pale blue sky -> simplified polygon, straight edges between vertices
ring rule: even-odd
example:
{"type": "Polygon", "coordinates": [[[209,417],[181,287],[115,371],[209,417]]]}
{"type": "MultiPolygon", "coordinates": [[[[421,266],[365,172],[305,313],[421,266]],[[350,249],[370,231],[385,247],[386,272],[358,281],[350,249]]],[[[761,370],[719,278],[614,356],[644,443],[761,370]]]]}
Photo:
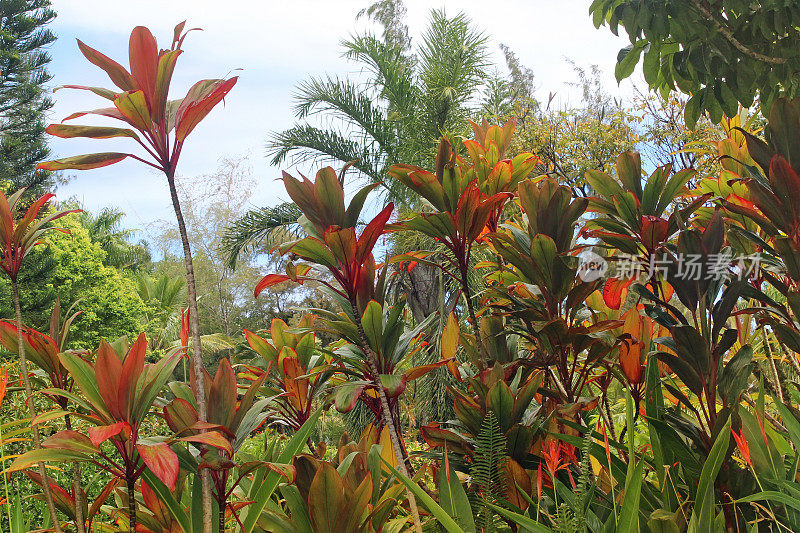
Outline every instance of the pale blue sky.
{"type": "MultiPolygon", "coordinates": [[[[76,37],[127,66],[127,44],[130,31],[135,25],[147,25],[165,47],[169,43],[175,23],[188,18],[187,27],[203,27],[203,32],[192,32],[186,39],[173,83],[172,99],[183,95],[190,84],[199,79],[238,74],[241,78],[226,100],[225,107],[220,106],[191,134],[180,159],[179,174],[200,175],[214,171],[220,158],[249,153],[258,186],[252,205],[272,205],[287,198],[279,183],[274,181],[281,171],[269,165],[263,151],[267,133],[292,126],[291,97],[296,83],[312,75],[327,73],[341,76],[358,75],[357,67],[342,58],[339,42],[350,34],[368,27],[366,21],[355,21],[356,12],[371,1],[269,0],[127,0],[124,8],[114,0],[52,0],[58,16],[52,27],[60,39],[52,46],[54,85],[71,84],[111,86],[104,73],[87,62],[76,47],[76,37]]],[[[533,69],[541,97],[556,91],[562,101],[576,97],[566,83],[576,79],[566,60],[567,56],[583,66],[598,64],[605,72],[607,88],[613,94],[630,95],[632,85],[626,81],[619,88],[612,76],[617,52],[627,41],[613,36],[606,27],[596,31],[588,14],[589,0],[406,1],[412,39],[424,29],[430,8],[443,7],[451,14],[463,11],[492,38],[491,48],[502,65],[497,44],[509,44],[525,65],[533,69]]],[[[164,178],[135,161],[127,161],[110,167],[77,173],[75,179],[58,190],[59,199],[75,196],[91,211],[109,204],[126,211],[129,225],[146,230],[154,220],[173,218],[164,178]]],[[[90,152],[135,150],[134,144],[117,140],[95,141],[53,139],[52,146],[56,158],[90,152]]],[[[57,92],[51,121],[58,121],[74,111],[104,107],[105,101],[87,92],[65,90],[57,92]]]]}

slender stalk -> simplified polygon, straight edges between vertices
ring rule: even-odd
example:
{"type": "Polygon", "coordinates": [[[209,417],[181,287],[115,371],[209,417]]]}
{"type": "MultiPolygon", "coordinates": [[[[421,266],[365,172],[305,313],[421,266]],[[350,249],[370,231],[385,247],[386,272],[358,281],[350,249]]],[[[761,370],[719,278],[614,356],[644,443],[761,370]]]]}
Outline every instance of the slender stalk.
{"type": "Polygon", "coordinates": [[[219,533],[225,533],[225,511],[227,504],[227,498],[223,495],[218,501],[218,508],[219,506],[218,515],[218,529],[219,533]]]}
{"type": "MultiPolygon", "coordinates": [[[[190,314],[189,321],[192,340],[192,369],[194,376],[195,387],[194,394],[198,409],[198,417],[200,422],[207,422],[207,413],[202,355],[196,287],[191,249],[185,222],[183,217],[174,177],[174,169],[170,169],[166,174],[183,248],[186,273],[187,293],[190,314]]],[[[201,478],[204,526],[204,533],[212,533],[212,506],[211,481],[208,469],[201,469],[199,473],[201,478]]]]}
{"type": "MultiPolygon", "coordinates": [[[[350,301],[361,341],[361,348],[367,357],[367,362],[374,377],[374,383],[378,392],[379,400],[381,407],[382,417],[389,433],[399,472],[410,478],[406,464],[407,458],[399,436],[383,385],[380,380],[380,372],[377,354],[370,348],[368,340],[360,320],[358,320],[359,313],[356,301],[350,301]]],[[[407,487],[406,494],[408,499],[416,533],[422,533],[420,518],[415,497],[407,487]]]]}
{"type": "Polygon", "coordinates": [[[131,532],[135,532],[137,525],[137,514],[135,494],[135,478],[132,473],[126,476],[128,497],[129,498],[128,505],[130,529],[131,532]]]}
{"type": "MultiPolygon", "coordinates": [[[[25,353],[24,342],[22,334],[22,317],[20,304],[19,291],[16,279],[11,278],[11,282],[12,294],[15,308],[16,318],[18,349],[18,353],[20,361],[20,367],[26,396],[25,400],[31,419],[32,426],[31,431],[34,441],[35,448],[41,448],[41,442],[39,432],[38,424],[33,423],[36,413],[32,395],[33,394],[28,372],[27,359],[25,353]]],[[[45,469],[45,464],[41,461],[38,465],[39,472],[43,482],[43,491],[47,507],[53,523],[54,529],[56,533],[62,533],[48,479],[45,469]]]]}
{"type": "MultiPolygon", "coordinates": [[[[80,472],[80,468],[77,461],[73,463],[73,489],[75,496],[75,504],[76,522],[77,533],[85,533],[85,519],[83,515],[83,506],[81,481],[80,472]]],[[[65,417],[66,426],[68,430],[72,430],[71,417],[67,414],[65,417]]]]}

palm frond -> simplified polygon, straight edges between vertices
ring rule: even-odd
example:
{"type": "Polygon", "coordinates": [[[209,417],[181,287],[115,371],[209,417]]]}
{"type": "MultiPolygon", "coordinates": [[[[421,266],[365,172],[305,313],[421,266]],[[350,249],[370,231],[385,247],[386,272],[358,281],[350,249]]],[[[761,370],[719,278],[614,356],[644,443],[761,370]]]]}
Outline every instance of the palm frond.
{"type": "Polygon", "coordinates": [[[385,119],[384,111],[374,105],[374,99],[363,88],[348,80],[327,77],[323,78],[312,78],[300,84],[296,96],[295,112],[298,119],[307,119],[310,115],[321,113],[340,120],[346,125],[354,128],[353,133],[361,136],[364,145],[376,144],[379,150],[390,156],[396,141],[396,136],[392,127],[385,119]]]}
{"type": "Polygon", "coordinates": [[[469,18],[462,13],[450,19],[443,10],[433,10],[429,27],[423,35],[423,43],[420,49],[420,79],[424,87],[427,103],[426,123],[436,125],[439,130],[449,129],[452,112],[468,103],[469,99],[482,84],[489,64],[486,35],[473,27],[469,18]]]}
{"type": "Polygon", "coordinates": [[[371,73],[373,77],[370,83],[387,103],[388,107],[387,120],[396,121],[396,114],[404,115],[413,112],[418,92],[414,82],[414,58],[406,56],[403,49],[381,40],[371,34],[357,35],[348,41],[343,41],[342,45],[345,49],[345,57],[356,62],[363,64],[371,73]]]}
{"type": "Polygon", "coordinates": [[[280,165],[291,157],[292,164],[328,162],[334,161],[344,163],[356,160],[354,167],[367,176],[370,181],[377,182],[381,180],[382,158],[368,147],[346,137],[337,131],[320,129],[303,123],[282,132],[272,135],[267,145],[267,154],[271,159],[272,165],[280,165]]]}
{"type": "Polygon", "coordinates": [[[302,231],[297,222],[303,212],[293,203],[288,202],[273,206],[250,210],[228,227],[223,235],[221,247],[227,256],[226,266],[231,269],[235,269],[238,258],[242,252],[254,250],[259,245],[273,246],[292,238],[299,238],[302,231]]]}

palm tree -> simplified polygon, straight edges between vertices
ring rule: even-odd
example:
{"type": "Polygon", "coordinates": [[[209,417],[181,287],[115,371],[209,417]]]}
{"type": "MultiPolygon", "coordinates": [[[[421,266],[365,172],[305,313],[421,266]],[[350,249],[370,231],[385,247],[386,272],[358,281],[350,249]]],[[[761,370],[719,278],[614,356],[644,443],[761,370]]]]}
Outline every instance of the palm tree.
{"type": "MultiPolygon", "coordinates": [[[[266,148],[273,164],[335,161],[344,164],[351,162],[363,179],[384,185],[387,199],[406,206],[414,199],[395,179],[383,183],[388,167],[399,162],[424,166],[432,164],[438,139],[444,134],[467,134],[472,109],[483,89],[488,67],[487,39],[463,13],[449,19],[443,10],[431,10],[429,24],[418,47],[414,48],[405,23],[405,8],[401,0],[379,0],[358,14],[372,19],[382,27],[381,37],[370,33],[355,36],[343,42],[345,56],[363,68],[368,77],[363,83],[329,76],[310,79],[299,84],[295,108],[298,123],[289,129],[271,135],[266,148]],[[319,128],[308,121],[315,116],[326,118],[328,123],[340,124],[341,128],[319,128]]],[[[229,266],[234,267],[240,251],[262,244],[276,245],[285,235],[278,230],[288,229],[290,234],[299,231],[296,222],[301,213],[291,202],[249,211],[228,229],[222,243],[229,256],[229,266]]]]}
{"type": "MultiPolygon", "coordinates": [[[[443,134],[467,134],[471,107],[482,90],[488,67],[487,39],[463,13],[449,18],[443,10],[431,10],[429,23],[418,46],[413,48],[403,19],[405,10],[400,0],[384,0],[361,12],[384,26],[381,38],[369,32],[343,41],[344,55],[361,67],[368,76],[363,82],[329,76],[312,78],[299,84],[294,110],[299,123],[287,130],[272,135],[268,143],[268,154],[273,165],[282,165],[290,158],[293,163],[331,161],[350,163],[370,182],[383,182],[388,167],[399,162],[424,166],[434,161],[436,143],[443,134]],[[331,127],[321,129],[308,121],[313,116],[322,116],[331,127]]],[[[411,201],[405,189],[390,181],[385,184],[387,199],[404,205],[411,201]]]]}
{"type": "Polygon", "coordinates": [[[133,243],[129,241],[137,231],[123,228],[121,223],[126,213],[114,208],[105,208],[96,216],[84,210],[80,215],[82,224],[86,227],[92,241],[98,243],[106,253],[105,264],[122,270],[138,271],[151,262],[151,255],[145,243],[133,243]]]}

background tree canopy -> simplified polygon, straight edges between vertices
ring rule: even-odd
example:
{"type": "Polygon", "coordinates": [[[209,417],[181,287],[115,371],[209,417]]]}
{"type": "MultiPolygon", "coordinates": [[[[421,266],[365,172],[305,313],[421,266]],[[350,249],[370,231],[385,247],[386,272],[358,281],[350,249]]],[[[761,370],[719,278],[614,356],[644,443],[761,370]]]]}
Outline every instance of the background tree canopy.
{"type": "Polygon", "coordinates": [[[640,61],[645,80],[651,88],[659,90],[664,98],[675,88],[692,96],[686,107],[686,121],[693,127],[703,112],[708,112],[713,122],[719,122],[724,114],[729,117],[736,116],[738,103],[748,108],[759,98],[763,109],[768,109],[780,94],[791,98],[800,95],[800,49],[797,44],[800,33],[800,3],[783,0],[764,0],[757,2],[746,0],[711,1],[707,0],[594,0],[590,7],[595,26],[607,25],[615,35],[621,26],[630,37],[631,45],[619,51],[615,73],[618,80],[631,76],[640,61]]]}
{"type": "Polygon", "coordinates": [[[51,59],[45,48],[57,38],[46,26],[56,17],[49,0],[0,0],[0,177],[11,181],[14,190],[28,186],[30,195],[40,193],[52,185],[50,172],[35,170],[36,164],[48,157],[50,152],[45,137],[45,114],[53,105],[44,85],[51,79],[46,68],[51,59]]]}

